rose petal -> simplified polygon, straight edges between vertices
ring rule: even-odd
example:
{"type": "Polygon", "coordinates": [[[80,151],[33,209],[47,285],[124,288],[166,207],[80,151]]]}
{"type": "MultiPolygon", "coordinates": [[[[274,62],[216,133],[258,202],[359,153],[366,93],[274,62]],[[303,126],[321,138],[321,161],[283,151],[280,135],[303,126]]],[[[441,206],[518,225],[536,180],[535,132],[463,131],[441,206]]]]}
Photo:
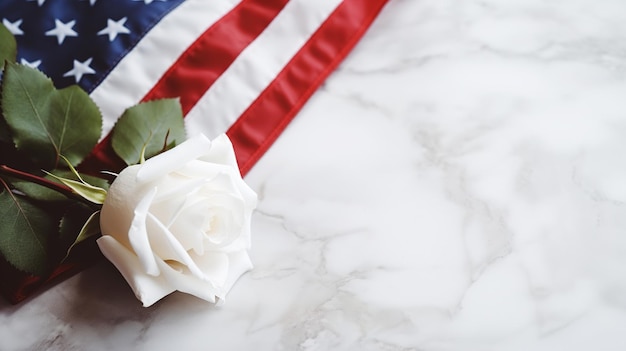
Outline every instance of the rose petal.
{"type": "Polygon", "coordinates": [[[154,203],[157,203],[174,200],[181,197],[181,194],[188,194],[201,187],[207,180],[203,178],[195,178],[197,179],[186,180],[179,180],[171,182],[165,183],[161,183],[160,189],[165,189],[160,191],[154,199],[154,203]]]}
{"type": "Polygon", "coordinates": [[[136,296],[142,303],[144,307],[150,306],[165,296],[175,291],[164,277],[160,276],[153,276],[146,274],[142,267],[142,265],[134,254],[111,236],[105,235],[98,239],[97,243],[100,249],[106,258],[115,265],[134,292],[136,296]]]}
{"type": "Polygon", "coordinates": [[[195,198],[196,202],[187,201],[184,207],[180,208],[171,222],[167,227],[172,233],[176,233],[176,237],[185,249],[189,250],[193,249],[198,255],[204,253],[204,240],[205,242],[204,228],[209,218],[208,206],[205,204],[206,200],[195,198]]]}
{"type": "Polygon", "coordinates": [[[212,252],[202,255],[197,255],[193,253],[190,254],[193,259],[201,270],[210,278],[209,280],[218,288],[223,288],[228,277],[229,267],[229,258],[228,254],[220,252],[212,252]]]}
{"type": "Polygon", "coordinates": [[[120,173],[111,186],[108,191],[107,196],[101,210],[100,223],[101,230],[103,235],[111,235],[128,248],[131,248],[128,238],[128,231],[134,217],[134,209],[144,196],[146,191],[150,190],[150,187],[145,187],[137,185],[135,181],[139,165],[127,167],[120,173]]]}
{"type": "Polygon", "coordinates": [[[242,233],[237,239],[225,246],[220,246],[208,244],[205,245],[205,252],[216,251],[227,253],[237,252],[242,250],[246,250],[250,249],[251,245],[251,238],[250,231],[242,228],[242,233]]]}
{"type": "Polygon", "coordinates": [[[211,148],[209,152],[203,156],[198,159],[200,159],[207,162],[216,163],[229,166],[235,169],[239,170],[233,146],[230,140],[226,134],[221,134],[213,139],[211,148]]]}
{"type": "Polygon", "coordinates": [[[210,228],[207,233],[207,238],[213,245],[225,246],[237,239],[240,234],[243,221],[243,214],[244,206],[241,200],[226,194],[215,194],[206,197],[205,201],[207,205],[207,212],[211,214],[212,219],[210,228]]]}
{"type": "Polygon", "coordinates": [[[151,248],[156,259],[182,261],[179,254],[172,246],[169,242],[169,240],[164,232],[168,230],[167,228],[163,228],[163,226],[158,219],[155,220],[151,213],[147,218],[146,225],[151,248]]]}
{"type": "Polygon", "coordinates": [[[156,186],[139,201],[134,211],[134,216],[129,229],[128,234],[129,242],[136,255],[147,273],[155,276],[159,274],[159,270],[150,244],[146,227],[146,222],[149,207],[157,191],[156,186]]]}
{"type": "MultiPolygon", "coordinates": [[[[165,262],[159,261],[159,265],[161,269],[163,278],[167,281],[169,285],[176,287],[176,290],[193,295],[210,302],[215,302],[215,296],[218,294],[222,294],[222,289],[214,284],[210,281],[200,279],[190,274],[185,266],[182,272],[173,268],[165,262]]],[[[228,264],[228,259],[226,256],[222,259],[212,263],[217,267],[225,267],[221,270],[227,270],[228,264]]]]}
{"type": "Polygon", "coordinates": [[[255,191],[246,184],[242,178],[236,178],[233,180],[237,188],[240,192],[240,194],[250,210],[255,209],[257,205],[258,197],[255,191]]]}
{"type": "Polygon", "coordinates": [[[246,250],[242,250],[240,251],[231,253],[228,255],[229,259],[229,264],[228,277],[224,283],[223,290],[223,294],[216,294],[219,299],[218,305],[224,304],[226,295],[230,290],[239,278],[245,273],[253,268],[253,265],[246,250]]]}
{"type": "MultiPolygon", "coordinates": [[[[148,216],[148,220],[155,224],[159,231],[152,231],[152,237],[155,238],[160,234],[158,238],[164,240],[158,240],[159,243],[169,245],[165,248],[160,249],[166,250],[172,254],[172,259],[180,262],[187,266],[193,275],[200,279],[207,279],[205,275],[198,267],[191,258],[187,252],[176,238],[159,220],[149,213],[148,216]]],[[[159,248],[155,246],[155,251],[159,249],[159,248]]]]}
{"type": "Polygon", "coordinates": [[[211,142],[204,134],[200,134],[185,141],[172,149],[151,158],[145,162],[137,174],[137,180],[140,182],[148,182],[164,176],[180,167],[181,165],[205,155],[211,151],[211,142]]]}
{"type": "Polygon", "coordinates": [[[176,172],[176,173],[186,177],[192,178],[199,178],[203,179],[210,180],[219,175],[223,173],[234,174],[235,177],[240,177],[236,171],[230,166],[198,160],[192,160],[187,163],[176,172]]]}

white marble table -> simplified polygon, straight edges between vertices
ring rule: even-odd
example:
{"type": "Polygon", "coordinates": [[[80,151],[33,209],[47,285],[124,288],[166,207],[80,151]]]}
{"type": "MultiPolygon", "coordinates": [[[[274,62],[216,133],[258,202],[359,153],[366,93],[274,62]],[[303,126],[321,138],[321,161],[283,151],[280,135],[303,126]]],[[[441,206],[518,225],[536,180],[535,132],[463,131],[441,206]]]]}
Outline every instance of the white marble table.
{"type": "Polygon", "coordinates": [[[113,267],[103,263],[56,286],[17,307],[0,301],[0,350],[535,350],[626,350],[626,1],[614,0],[393,0],[349,57],[314,96],[279,140],[246,178],[261,197],[253,225],[254,239],[252,257],[256,267],[236,284],[224,306],[216,307],[188,295],[174,294],[145,310],[113,267]]]}

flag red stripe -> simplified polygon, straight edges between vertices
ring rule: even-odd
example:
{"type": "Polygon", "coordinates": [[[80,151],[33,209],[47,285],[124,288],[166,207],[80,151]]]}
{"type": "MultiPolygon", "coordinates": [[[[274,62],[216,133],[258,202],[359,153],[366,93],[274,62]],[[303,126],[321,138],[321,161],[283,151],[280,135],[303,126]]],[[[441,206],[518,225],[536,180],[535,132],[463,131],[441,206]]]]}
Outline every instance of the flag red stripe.
{"type": "Polygon", "coordinates": [[[232,63],[239,55],[271,22],[280,12],[288,2],[287,0],[244,0],[231,11],[203,33],[178,59],[147,94],[142,101],[171,97],[180,97],[185,116],[217,79],[232,63]]]}
{"type": "Polygon", "coordinates": [[[335,10],[271,83],[229,129],[227,133],[233,143],[241,172],[245,175],[266,151],[323,81],[344,58],[364,33],[388,0],[345,0],[335,10]]]}
{"type": "MultiPolygon", "coordinates": [[[[242,174],[247,173],[274,141],[321,83],[347,54],[360,38],[388,0],[344,0],[280,73],[228,131],[235,148],[242,174]]],[[[231,44],[234,37],[250,39],[249,34],[258,30],[260,25],[248,23],[247,15],[230,13],[210,27],[225,26],[220,33],[227,34],[228,42],[207,41],[213,43],[194,47],[198,52],[190,53],[189,63],[176,69],[171,69],[158,85],[174,84],[178,89],[154,89],[143,99],[179,95],[181,89],[188,89],[187,84],[175,79],[176,84],[165,80],[176,76],[196,78],[197,70],[213,52],[231,44]],[[236,34],[240,28],[249,32],[248,36],[236,34]],[[179,70],[181,74],[170,73],[179,70]]],[[[2,269],[12,266],[0,264],[0,275],[7,276],[9,281],[0,285],[0,290],[11,302],[16,303],[25,298],[41,285],[53,281],[61,276],[73,274],[88,265],[89,261],[101,256],[92,254],[95,249],[85,247],[85,256],[56,268],[50,277],[35,277],[16,271],[9,274],[2,269]]],[[[115,155],[110,145],[110,139],[108,135],[94,150],[87,160],[81,166],[82,171],[94,173],[104,170],[118,171],[125,165],[115,155]]],[[[198,89],[195,96],[184,103],[187,112],[191,108],[217,78],[230,64],[234,59],[248,44],[239,43],[240,48],[230,62],[227,51],[221,51],[217,60],[219,67],[205,77],[194,79],[194,89],[198,89]]],[[[245,0],[232,11],[252,11],[257,16],[262,13],[266,17],[273,10],[263,11],[269,4],[272,9],[282,8],[286,2],[282,0],[245,0]]],[[[275,15],[267,18],[270,22],[275,15]]]]}
{"type": "MultiPolygon", "coordinates": [[[[272,21],[286,4],[288,0],[244,0],[216,22],[201,35],[178,59],[141,101],[146,101],[158,98],[175,97],[180,97],[184,115],[190,110],[223,72],[229,67],[236,58],[272,21]]],[[[81,171],[94,174],[104,170],[118,172],[125,167],[125,163],[116,155],[111,146],[111,134],[108,134],[92,151],[80,167],[81,171]]]]}

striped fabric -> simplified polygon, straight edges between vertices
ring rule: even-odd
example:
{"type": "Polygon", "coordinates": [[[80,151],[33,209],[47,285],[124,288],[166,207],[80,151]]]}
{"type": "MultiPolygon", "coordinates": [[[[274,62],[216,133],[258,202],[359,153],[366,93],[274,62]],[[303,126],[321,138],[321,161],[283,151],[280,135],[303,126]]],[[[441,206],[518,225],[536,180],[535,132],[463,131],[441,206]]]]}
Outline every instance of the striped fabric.
{"type": "Polygon", "coordinates": [[[233,141],[242,172],[246,173],[267,149],[309,97],[361,36],[387,0],[143,0],[5,0],[0,7],[0,18],[17,35],[20,51],[30,56],[21,58],[28,63],[36,62],[61,86],[73,83],[72,78],[88,91],[102,111],[104,120],[104,139],[87,163],[91,167],[115,169],[121,166],[114,160],[106,137],[117,119],[125,109],[141,101],[167,97],[180,97],[186,119],[188,134],[203,133],[211,138],[226,131],[233,141]],[[83,65],[82,75],[72,75],[72,59],[83,65]],[[62,24],[66,34],[61,38],[56,20],[62,24]]]}
{"type": "MultiPolygon", "coordinates": [[[[189,136],[202,132],[211,138],[226,131],[233,143],[241,171],[244,176],[279,135],[317,88],[354,46],[388,0],[66,0],[1,0],[0,19],[17,37],[21,63],[37,66],[52,77],[58,87],[78,82],[90,94],[102,111],[104,122],[103,138],[82,166],[83,171],[118,170],[124,166],[111,150],[109,132],[123,110],[141,101],[170,97],[180,97],[189,136]]],[[[21,301],[47,282],[80,271],[96,258],[87,246],[75,259],[60,266],[48,277],[24,275],[0,261],[0,290],[13,304],[21,301]]]]}

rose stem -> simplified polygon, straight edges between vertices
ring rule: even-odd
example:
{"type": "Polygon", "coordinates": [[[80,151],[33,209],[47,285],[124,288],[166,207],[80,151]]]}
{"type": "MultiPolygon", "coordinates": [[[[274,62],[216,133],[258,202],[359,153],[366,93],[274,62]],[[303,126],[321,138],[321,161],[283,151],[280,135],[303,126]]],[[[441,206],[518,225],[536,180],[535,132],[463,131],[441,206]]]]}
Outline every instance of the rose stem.
{"type": "Polygon", "coordinates": [[[12,176],[16,178],[31,182],[38,184],[47,188],[58,192],[71,199],[78,200],[89,205],[92,207],[95,205],[93,203],[85,199],[81,196],[73,192],[71,188],[63,184],[57,183],[47,179],[28,173],[15,169],[5,165],[0,165],[0,173],[12,176]]]}

